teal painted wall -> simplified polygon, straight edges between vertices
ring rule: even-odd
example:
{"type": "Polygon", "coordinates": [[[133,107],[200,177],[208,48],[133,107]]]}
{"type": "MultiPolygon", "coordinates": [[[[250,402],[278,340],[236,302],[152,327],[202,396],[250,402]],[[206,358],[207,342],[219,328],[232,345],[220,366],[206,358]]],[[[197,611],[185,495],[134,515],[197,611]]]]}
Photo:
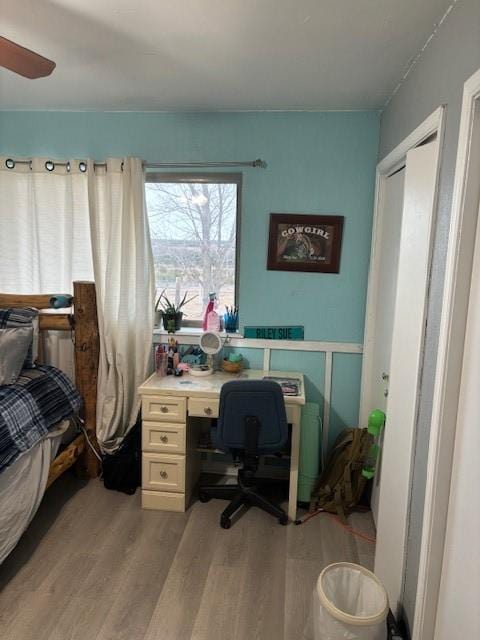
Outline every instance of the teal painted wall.
{"type": "MultiPolygon", "coordinates": [[[[247,169],[243,171],[240,271],[240,307],[242,324],[304,324],[306,340],[362,342],[371,231],[375,168],[378,149],[379,115],[373,112],[277,113],[186,113],[0,112],[0,154],[12,156],[89,157],[99,160],[111,156],[136,155],[148,161],[204,161],[264,159],[267,163],[267,169],[247,169]],[[287,212],[337,214],[345,216],[341,269],[338,275],[266,271],[268,216],[272,212],[287,212]]],[[[334,360],[332,433],[345,424],[357,424],[361,358],[357,356],[337,356],[334,360]]],[[[272,366],[293,370],[305,370],[308,374],[307,390],[311,400],[320,402],[324,365],[322,356],[282,352],[272,357],[272,366]]],[[[258,367],[257,354],[252,353],[250,359],[258,367]]]]}

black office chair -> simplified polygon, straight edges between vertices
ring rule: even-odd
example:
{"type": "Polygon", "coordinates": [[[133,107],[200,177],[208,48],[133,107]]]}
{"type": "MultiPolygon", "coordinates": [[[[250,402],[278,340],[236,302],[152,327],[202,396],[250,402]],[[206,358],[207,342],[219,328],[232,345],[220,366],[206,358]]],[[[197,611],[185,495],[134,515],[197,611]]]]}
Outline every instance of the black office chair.
{"type": "Polygon", "coordinates": [[[256,506],[277,517],[280,524],[284,525],[288,523],[288,517],[284,510],[275,505],[259,494],[255,479],[260,454],[279,452],[288,440],[288,428],[283,395],[280,385],[273,381],[259,380],[228,381],[221,387],[219,417],[214,436],[214,446],[223,451],[228,451],[243,461],[243,466],[238,472],[238,484],[201,486],[199,490],[199,501],[206,502],[213,497],[232,500],[220,517],[220,527],[227,529],[231,527],[231,517],[243,504],[256,506]]]}

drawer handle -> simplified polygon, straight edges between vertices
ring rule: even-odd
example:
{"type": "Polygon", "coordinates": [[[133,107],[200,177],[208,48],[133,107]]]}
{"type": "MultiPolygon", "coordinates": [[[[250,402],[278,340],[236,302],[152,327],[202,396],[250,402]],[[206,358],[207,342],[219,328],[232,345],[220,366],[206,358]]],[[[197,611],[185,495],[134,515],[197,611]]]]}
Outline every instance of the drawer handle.
{"type": "Polygon", "coordinates": [[[160,438],[161,442],[166,443],[168,442],[168,437],[166,435],[162,435],[160,438]]]}
{"type": "Polygon", "coordinates": [[[207,415],[211,415],[212,413],[212,409],[210,407],[206,407],[204,410],[205,414],[207,415]]]}
{"type": "Polygon", "coordinates": [[[164,405],[162,406],[161,407],[161,412],[163,413],[167,413],[168,411],[168,407],[164,405]]]}
{"type": "Polygon", "coordinates": [[[166,471],[162,470],[161,472],[160,470],[160,476],[162,479],[166,479],[168,477],[168,473],[166,471]]]}

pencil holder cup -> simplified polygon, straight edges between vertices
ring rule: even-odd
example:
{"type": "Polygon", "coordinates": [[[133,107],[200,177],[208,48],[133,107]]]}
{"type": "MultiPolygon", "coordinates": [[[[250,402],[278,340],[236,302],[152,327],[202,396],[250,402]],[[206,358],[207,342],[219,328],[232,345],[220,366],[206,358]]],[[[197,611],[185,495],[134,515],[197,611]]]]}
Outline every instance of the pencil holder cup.
{"type": "Polygon", "coordinates": [[[224,328],[227,333],[233,333],[237,332],[238,328],[238,314],[233,314],[227,313],[223,315],[224,324],[224,328]]]}

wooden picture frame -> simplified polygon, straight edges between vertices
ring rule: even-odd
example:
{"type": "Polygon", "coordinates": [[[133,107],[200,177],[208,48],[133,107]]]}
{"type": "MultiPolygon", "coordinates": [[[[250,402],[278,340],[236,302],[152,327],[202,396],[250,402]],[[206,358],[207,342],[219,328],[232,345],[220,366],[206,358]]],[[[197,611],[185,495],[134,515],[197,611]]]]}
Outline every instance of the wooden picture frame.
{"type": "Polygon", "coordinates": [[[339,273],[342,236],[344,217],[335,215],[315,215],[283,213],[270,213],[267,270],[273,270],[330,273],[339,273]]]}

